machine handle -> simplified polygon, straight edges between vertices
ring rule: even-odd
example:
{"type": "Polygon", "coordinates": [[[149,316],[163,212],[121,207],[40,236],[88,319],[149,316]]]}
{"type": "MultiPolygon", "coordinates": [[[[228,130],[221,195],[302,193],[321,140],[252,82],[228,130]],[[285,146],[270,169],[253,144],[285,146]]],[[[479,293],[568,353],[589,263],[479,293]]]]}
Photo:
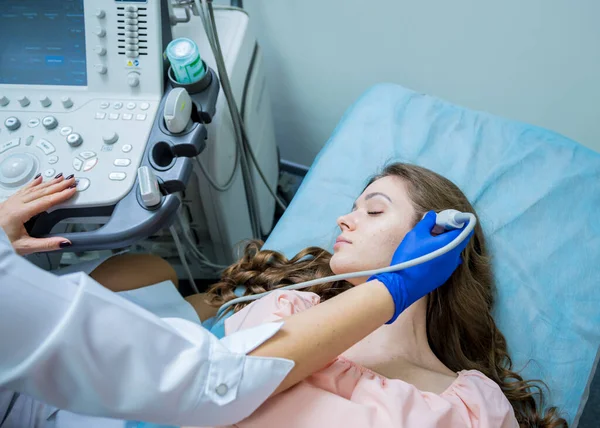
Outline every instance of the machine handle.
{"type": "Polygon", "coordinates": [[[72,244],[67,251],[82,251],[111,249],[128,246],[153,234],[173,223],[180,205],[180,200],[177,194],[170,194],[163,197],[161,203],[153,210],[141,209],[137,191],[138,187],[137,179],[130,193],[117,204],[108,222],[98,229],[88,232],[83,232],[59,234],[49,234],[44,237],[59,236],[69,240],[72,244]]]}

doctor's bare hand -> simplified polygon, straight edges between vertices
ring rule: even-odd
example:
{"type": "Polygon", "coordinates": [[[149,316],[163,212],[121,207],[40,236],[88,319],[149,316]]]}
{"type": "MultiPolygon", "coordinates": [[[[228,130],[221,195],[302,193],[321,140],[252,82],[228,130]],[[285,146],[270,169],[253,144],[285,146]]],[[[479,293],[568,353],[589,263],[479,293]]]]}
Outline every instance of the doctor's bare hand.
{"type": "Polygon", "coordinates": [[[25,255],[37,252],[51,251],[71,245],[68,240],[58,237],[42,239],[30,237],[25,227],[25,223],[35,216],[69,199],[76,193],[74,176],[65,178],[61,175],[43,184],[41,175],[38,175],[33,181],[22,188],[0,205],[0,226],[7,235],[17,253],[21,255],[25,255]]]}

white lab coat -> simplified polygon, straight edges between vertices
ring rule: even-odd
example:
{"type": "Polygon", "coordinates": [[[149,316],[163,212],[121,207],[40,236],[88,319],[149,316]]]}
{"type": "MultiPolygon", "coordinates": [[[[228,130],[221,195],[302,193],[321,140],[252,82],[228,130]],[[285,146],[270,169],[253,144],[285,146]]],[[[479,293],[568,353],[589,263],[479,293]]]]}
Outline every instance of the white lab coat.
{"type": "MultiPolygon", "coordinates": [[[[20,392],[55,407],[82,414],[127,420],[138,420],[170,425],[210,426],[232,424],[245,418],[267,399],[294,366],[291,360],[246,356],[249,352],[273,336],[281,327],[282,323],[270,323],[232,335],[220,340],[199,325],[183,319],[171,318],[162,319],[106,289],[82,272],[60,277],[42,270],[15,254],[5,233],[0,228],[0,389],[20,392]]],[[[5,409],[0,408],[0,421],[5,409]]]]}

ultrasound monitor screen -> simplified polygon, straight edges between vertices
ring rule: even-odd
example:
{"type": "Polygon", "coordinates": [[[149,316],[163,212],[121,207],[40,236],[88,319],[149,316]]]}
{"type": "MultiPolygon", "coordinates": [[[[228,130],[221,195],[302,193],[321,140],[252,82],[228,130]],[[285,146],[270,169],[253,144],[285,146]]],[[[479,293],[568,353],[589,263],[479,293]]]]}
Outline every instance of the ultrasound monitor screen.
{"type": "Polygon", "coordinates": [[[0,15],[0,84],[87,86],[84,15],[83,0],[1,0],[0,15]]]}

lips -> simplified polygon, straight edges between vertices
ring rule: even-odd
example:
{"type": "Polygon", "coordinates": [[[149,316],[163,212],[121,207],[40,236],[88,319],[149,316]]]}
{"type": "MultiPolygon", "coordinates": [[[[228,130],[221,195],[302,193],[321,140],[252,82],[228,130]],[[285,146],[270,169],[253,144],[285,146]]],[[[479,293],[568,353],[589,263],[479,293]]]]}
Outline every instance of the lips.
{"type": "Polygon", "coordinates": [[[350,244],[353,243],[349,240],[340,236],[336,240],[336,244],[341,243],[346,243],[350,244]]]}

